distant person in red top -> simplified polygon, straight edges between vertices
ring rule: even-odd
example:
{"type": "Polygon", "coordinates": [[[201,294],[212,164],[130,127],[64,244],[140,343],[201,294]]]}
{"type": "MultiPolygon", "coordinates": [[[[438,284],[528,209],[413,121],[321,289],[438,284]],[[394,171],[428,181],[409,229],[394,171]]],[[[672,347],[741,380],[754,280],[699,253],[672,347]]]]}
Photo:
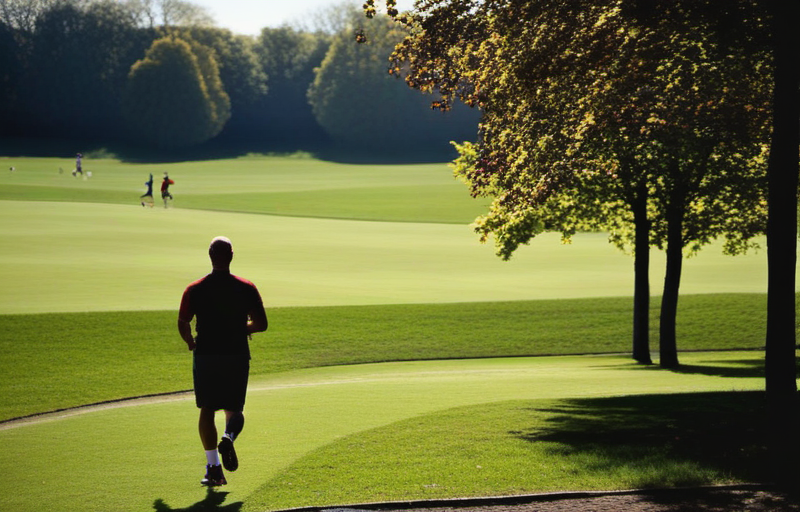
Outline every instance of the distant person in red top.
{"type": "Polygon", "coordinates": [[[227,484],[220,463],[220,457],[226,470],[235,471],[238,467],[238,460],[233,444],[245,425],[243,415],[249,371],[250,352],[248,340],[251,334],[267,330],[268,322],[260,294],[254,284],[229,273],[233,252],[230,240],[224,237],[215,237],[208,248],[213,272],[187,286],[182,298],[178,318],[178,331],[193,353],[193,375],[196,404],[200,410],[199,431],[202,444],[206,452],[206,474],[201,483],[208,486],[218,486],[227,484]],[[218,445],[214,413],[224,409],[226,420],[225,432],[218,445]],[[196,338],[192,333],[191,323],[195,319],[196,338]]]}
{"type": "Polygon", "coordinates": [[[171,200],[174,198],[169,191],[169,186],[175,183],[169,178],[167,173],[165,171],[163,180],[161,186],[161,193],[165,208],[167,208],[167,199],[171,200]]]}

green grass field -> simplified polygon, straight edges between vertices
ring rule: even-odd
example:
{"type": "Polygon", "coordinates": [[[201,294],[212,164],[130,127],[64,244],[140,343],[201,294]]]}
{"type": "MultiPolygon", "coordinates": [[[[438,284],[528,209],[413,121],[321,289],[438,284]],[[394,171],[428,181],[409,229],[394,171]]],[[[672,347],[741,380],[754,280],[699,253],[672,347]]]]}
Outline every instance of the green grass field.
{"type": "Polygon", "coordinates": [[[171,189],[175,196],[174,205],[178,208],[309,217],[408,222],[425,222],[467,224],[485,209],[486,202],[471,199],[462,185],[455,181],[446,164],[402,165],[349,165],[324,162],[302,155],[282,157],[245,157],[237,159],[157,164],[134,164],[105,159],[84,161],[84,170],[92,173],[91,178],[72,177],[73,160],[69,159],[0,157],[0,185],[0,200],[26,200],[114,204],[140,206],[139,196],[145,192],[144,183],[152,172],[157,206],[162,205],[158,190],[163,173],[167,172],[175,182],[171,189]]]}
{"type": "MultiPolygon", "coordinates": [[[[217,496],[227,506],[244,503],[243,510],[276,510],[300,505],[346,504],[387,499],[540,492],[554,489],[625,488],[634,483],[635,468],[596,454],[594,464],[577,468],[567,455],[579,439],[552,439],[540,445],[518,438],[538,431],[537,422],[546,422],[556,428],[584,398],[589,416],[602,416],[602,397],[663,394],[725,391],[734,411],[745,410],[736,391],[760,390],[763,381],[753,369],[760,358],[756,352],[687,353],[687,374],[644,369],[621,356],[517,358],[411,362],[329,367],[266,375],[252,379],[247,406],[247,428],[236,445],[242,465],[217,496]],[[530,464],[522,468],[504,467],[504,455],[510,451],[530,464]],[[409,427],[426,433],[409,450],[409,427]],[[504,422],[492,424],[504,408],[514,413],[504,422]],[[421,456],[433,444],[438,448],[428,462],[421,456]],[[487,479],[476,478],[477,466],[487,470],[487,479]],[[525,482],[524,468],[538,477],[525,482]],[[608,466],[615,466],[618,471],[606,477],[608,466]],[[472,464],[471,474],[458,470],[472,464]],[[470,453],[461,448],[466,443],[474,448],[470,453]],[[442,460],[442,453],[451,453],[454,458],[442,460]]],[[[151,511],[158,502],[168,510],[186,510],[206,499],[206,492],[198,484],[204,462],[195,431],[197,415],[191,396],[144,405],[136,403],[0,431],[5,453],[0,469],[14,476],[14,485],[3,490],[0,509],[17,512],[49,510],[70,511],[151,511]]],[[[754,457],[745,457],[726,471],[704,454],[676,452],[656,444],[647,463],[650,473],[640,477],[651,482],[709,484],[744,480],[754,457]],[[671,480],[657,480],[672,472],[671,480]]],[[[738,417],[729,411],[712,424],[723,431],[738,417]]],[[[668,415],[687,403],[679,399],[661,412],[668,415]]],[[[705,431],[707,424],[678,425],[674,428],[705,431]]],[[[749,439],[742,439],[747,454],[754,451],[749,439]]],[[[649,423],[636,421],[627,425],[630,430],[649,423]]],[[[617,439],[618,450],[631,446],[617,439]]]]}
{"type": "MultiPolygon", "coordinates": [[[[175,329],[175,310],[185,285],[208,271],[207,244],[214,235],[229,235],[236,249],[233,271],[257,283],[268,307],[271,331],[255,338],[247,433],[238,451],[247,464],[222,492],[208,495],[197,485],[203,462],[195,427],[197,414],[190,397],[180,396],[12,426],[0,424],[0,440],[9,450],[0,467],[15,476],[15,487],[0,494],[0,510],[149,510],[224,509],[263,510],[380,500],[537,492],[556,489],[617,489],[626,487],[736,482],[757,479],[758,458],[746,457],[720,465],[714,450],[697,454],[662,441],[675,432],[658,430],[660,449],[647,442],[654,412],[637,419],[632,426],[645,439],[609,452],[580,437],[582,409],[593,418],[642,404],[613,402],[615,395],[676,394],[674,400],[640,399],[665,411],[681,411],[688,401],[723,422],[739,421],[735,410],[758,410],[758,399],[736,393],[702,394],[763,389],[760,350],[764,339],[766,252],[730,259],[713,246],[685,262],[678,326],[682,371],[668,372],[634,366],[625,356],[565,356],[629,351],[633,259],[613,249],[602,234],[580,234],[570,246],[546,234],[504,263],[472,233],[468,223],[486,207],[469,197],[444,164],[384,166],[334,164],[299,155],[163,164],[136,164],[87,158],[84,168],[92,178],[71,177],[71,159],[1,157],[0,190],[0,275],[7,291],[0,299],[1,420],[107,400],[190,389],[190,359],[175,329]],[[171,207],[142,208],[138,198],[151,171],[157,182],[165,171],[175,182],[171,207]],[[572,417],[572,430],[556,428],[572,417]]],[[[663,256],[653,254],[653,350],[657,350],[658,289],[663,278],[663,256]]],[[[699,416],[674,428],[697,432],[710,423],[699,416]]],[[[757,442],[747,437],[738,450],[758,452],[757,442]]]]}

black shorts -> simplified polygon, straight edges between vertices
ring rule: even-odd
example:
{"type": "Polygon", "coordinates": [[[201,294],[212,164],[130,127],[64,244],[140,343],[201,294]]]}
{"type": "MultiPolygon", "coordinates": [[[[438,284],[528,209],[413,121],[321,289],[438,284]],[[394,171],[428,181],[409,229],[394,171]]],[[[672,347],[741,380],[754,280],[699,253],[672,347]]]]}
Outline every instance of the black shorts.
{"type": "Polygon", "coordinates": [[[198,408],[207,408],[215,410],[243,411],[245,402],[249,371],[249,355],[222,355],[214,354],[202,355],[194,354],[193,375],[196,404],[198,408]]]}

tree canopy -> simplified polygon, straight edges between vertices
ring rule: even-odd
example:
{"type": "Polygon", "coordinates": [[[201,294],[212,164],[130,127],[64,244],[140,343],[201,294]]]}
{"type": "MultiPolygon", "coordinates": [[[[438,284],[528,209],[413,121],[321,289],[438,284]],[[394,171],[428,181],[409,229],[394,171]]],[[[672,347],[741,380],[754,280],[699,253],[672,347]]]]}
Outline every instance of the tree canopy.
{"type": "Polygon", "coordinates": [[[270,86],[268,76],[260,65],[254,40],[246,36],[235,35],[228,30],[209,27],[188,27],[177,33],[186,33],[186,37],[212,49],[219,69],[219,77],[230,100],[231,119],[226,129],[242,131],[247,130],[259,121],[258,116],[262,114],[258,109],[264,97],[268,95],[270,86]]]}
{"type": "MultiPolygon", "coordinates": [[[[0,4],[0,112],[3,116],[2,134],[12,137],[74,138],[131,149],[165,143],[141,117],[151,108],[145,103],[139,113],[124,98],[130,99],[129,75],[134,64],[145,59],[145,54],[155,41],[169,35],[188,42],[199,65],[205,57],[195,44],[212,49],[222,87],[230,102],[230,115],[221,132],[210,130],[204,135],[185,138],[179,145],[204,143],[210,133],[218,133],[216,147],[246,150],[326,149],[331,141],[314,115],[307,93],[331,45],[334,34],[341,34],[342,45],[356,46],[352,31],[362,22],[351,4],[331,6],[312,28],[285,27],[264,29],[259,37],[238,35],[212,26],[210,18],[203,9],[183,0],[3,0],[0,4]]],[[[330,106],[348,119],[343,122],[331,121],[339,126],[376,126],[393,115],[399,133],[420,134],[415,144],[403,146],[398,140],[396,155],[415,158],[415,153],[429,150],[431,145],[450,151],[449,140],[473,137],[473,128],[452,134],[465,112],[444,116],[429,112],[427,103],[387,76],[385,59],[394,43],[383,45],[384,54],[374,61],[376,76],[417,113],[404,118],[405,106],[392,112],[378,108],[379,102],[354,108],[365,95],[359,87],[340,89],[335,100],[349,107],[330,106]],[[425,133],[438,137],[435,143],[419,143],[425,133]],[[361,120],[353,123],[353,107],[361,120]]],[[[345,59],[358,58],[369,52],[341,52],[337,61],[345,68],[356,67],[345,59]]],[[[466,116],[476,123],[477,113],[466,111],[466,116]]],[[[371,41],[361,50],[376,50],[371,41]]],[[[322,90],[334,85],[318,82],[322,90]]],[[[372,147],[358,146],[362,154],[372,147]]],[[[216,80],[211,80],[210,94],[216,86],[216,80]]],[[[184,123],[195,126],[193,117],[184,123]]]]}
{"type": "Polygon", "coordinates": [[[354,12],[354,22],[350,28],[336,35],[309,91],[309,99],[319,123],[331,137],[352,147],[375,148],[398,151],[447,149],[450,140],[462,140],[474,137],[478,114],[464,107],[443,114],[430,111],[431,98],[423,98],[387,73],[387,60],[395,45],[405,37],[406,32],[385,16],[378,16],[371,20],[358,22],[358,12],[354,12]]]}
{"type": "Polygon", "coordinates": [[[254,45],[260,67],[269,78],[269,94],[261,100],[260,111],[264,118],[258,130],[273,138],[301,137],[305,139],[319,137],[322,131],[314,116],[307,94],[309,88],[314,79],[315,68],[319,67],[330,46],[330,37],[324,34],[301,31],[287,26],[276,28],[263,28],[254,45]]]}
{"type": "Polygon", "coordinates": [[[193,145],[211,138],[220,132],[230,116],[230,101],[222,86],[217,65],[212,50],[198,43],[191,44],[174,36],[168,36],[155,41],[142,60],[136,62],[131,69],[125,94],[125,116],[141,137],[160,146],[168,147],[193,145]]]}

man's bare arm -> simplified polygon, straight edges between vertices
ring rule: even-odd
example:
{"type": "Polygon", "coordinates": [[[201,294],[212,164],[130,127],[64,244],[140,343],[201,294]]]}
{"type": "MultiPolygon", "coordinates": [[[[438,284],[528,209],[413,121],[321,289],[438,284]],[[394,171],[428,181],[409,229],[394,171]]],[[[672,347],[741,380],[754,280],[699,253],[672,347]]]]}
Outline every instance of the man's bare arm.
{"type": "Polygon", "coordinates": [[[259,332],[267,331],[268,326],[268,321],[266,313],[263,307],[259,307],[250,312],[247,328],[248,335],[259,332]]]}
{"type": "Polygon", "coordinates": [[[196,346],[192,332],[191,322],[178,318],[178,330],[182,338],[186,343],[190,351],[194,350],[195,346],[196,346]]]}

